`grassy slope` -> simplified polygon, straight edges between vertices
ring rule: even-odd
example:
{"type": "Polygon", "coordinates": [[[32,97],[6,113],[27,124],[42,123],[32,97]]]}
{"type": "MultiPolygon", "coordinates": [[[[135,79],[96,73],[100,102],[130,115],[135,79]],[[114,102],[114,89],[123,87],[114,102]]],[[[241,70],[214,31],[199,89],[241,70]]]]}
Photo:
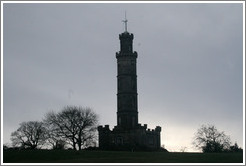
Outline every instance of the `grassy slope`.
{"type": "Polygon", "coordinates": [[[8,150],[3,152],[3,162],[6,163],[243,163],[243,153],[212,153],[208,154],[196,153],[175,153],[153,152],[124,152],[102,151],[70,151],[54,150],[50,151],[46,150],[28,150],[24,151],[14,150],[8,150]]]}

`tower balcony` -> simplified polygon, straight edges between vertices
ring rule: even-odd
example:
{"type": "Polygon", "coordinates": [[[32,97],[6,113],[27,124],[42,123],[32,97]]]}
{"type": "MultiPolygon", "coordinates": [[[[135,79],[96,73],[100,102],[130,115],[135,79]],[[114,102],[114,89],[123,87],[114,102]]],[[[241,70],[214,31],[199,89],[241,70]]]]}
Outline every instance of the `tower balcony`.
{"type": "Polygon", "coordinates": [[[125,52],[119,51],[120,52],[116,52],[116,58],[123,57],[133,57],[137,58],[138,55],[136,51],[132,52],[134,53],[129,52],[125,52]]]}

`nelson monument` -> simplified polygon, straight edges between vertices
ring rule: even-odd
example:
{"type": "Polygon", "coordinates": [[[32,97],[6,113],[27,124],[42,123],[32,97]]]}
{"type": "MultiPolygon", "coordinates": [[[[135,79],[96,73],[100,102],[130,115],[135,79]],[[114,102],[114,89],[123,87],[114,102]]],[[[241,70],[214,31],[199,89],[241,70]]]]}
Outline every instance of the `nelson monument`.
{"type": "Polygon", "coordinates": [[[125,23],[125,31],[119,35],[120,45],[120,51],[116,53],[117,65],[117,124],[111,131],[108,125],[102,126],[98,126],[99,138],[99,148],[103,150],[156,150],[160,149],[160,137],[161,127],[159,126],[152,130],[147,128],[147,124],[141,125],[138,121],[138,104],[137,81],[137,59],[138,55],[137,52],[133,51],[133,42],[134,34],[127,32],[127,20],[122,21],[125,23]]]}

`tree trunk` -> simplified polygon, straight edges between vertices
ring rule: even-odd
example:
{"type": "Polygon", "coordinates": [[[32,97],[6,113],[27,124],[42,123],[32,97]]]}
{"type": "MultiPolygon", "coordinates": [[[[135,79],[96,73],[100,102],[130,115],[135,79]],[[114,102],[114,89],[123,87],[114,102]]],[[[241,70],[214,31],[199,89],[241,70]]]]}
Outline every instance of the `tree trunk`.
{"type": "Polygon", "coordinates": [[[78,139],[78,145],[80,151],[81,149],[81,138],[78,139]]]}
{"type": "Polygon", "coordinates": [[[73,143],[73,149],[76,150],[76,144],[74,140],[73,143]]]}

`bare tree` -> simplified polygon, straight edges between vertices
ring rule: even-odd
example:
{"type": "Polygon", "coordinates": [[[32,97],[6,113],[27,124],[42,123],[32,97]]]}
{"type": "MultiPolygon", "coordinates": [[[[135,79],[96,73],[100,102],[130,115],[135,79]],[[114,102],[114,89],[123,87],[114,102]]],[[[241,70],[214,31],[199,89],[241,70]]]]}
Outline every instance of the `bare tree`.
{"type": "Polygon", "coordinates": [[[94,140],[97,124],[98,119],[97,115],[93,112],[92,112],[90,108],[85,108],[73,106],[67,106],[62,111],[58,113],[51,112],[46,115],[45,123],[49,125],[52,130],[52,132],[56,134],[56,137],[58,137],[62,139],[62,140],[66,140],[68,143],[72,145],[73,149],[77,149],[80,150],[85,147],[94,140]]]}
{"type": "Polygon", "coordinates": [[[217,128],[213,125],[202,125],[197,131],[195,134],[194,142],[193,143],[195,146],[196,147],[200,149],[204,152],[220,152],[228,150],[230,147],[230,137],[228,136],[223,132],[218,131],[217,128]]]}
{"type": "Polygon", "coordinates": [[[35,149],[39,146],[43,145],[43,144],[45,140],[45,131],[46,133],[45,127],[44,127],[42,122],[34,121],[31,121],[27,122],[23,122],[21,123],[19,128],[11,134],[11,140],[14,147],[18,147],[25,148],[35,149]]]}
{"type": "Polygon", "coordinates": [[[46,144],[49,148],[51,146],[52,149],[65,149],[67,142],[66,144],[66,139],[60,136],[59,134],[54,127],[54,126],[47,123],[44,123],[46,128],[46,132],[47,131],[45,136],[46,138],[46,144]]]}

